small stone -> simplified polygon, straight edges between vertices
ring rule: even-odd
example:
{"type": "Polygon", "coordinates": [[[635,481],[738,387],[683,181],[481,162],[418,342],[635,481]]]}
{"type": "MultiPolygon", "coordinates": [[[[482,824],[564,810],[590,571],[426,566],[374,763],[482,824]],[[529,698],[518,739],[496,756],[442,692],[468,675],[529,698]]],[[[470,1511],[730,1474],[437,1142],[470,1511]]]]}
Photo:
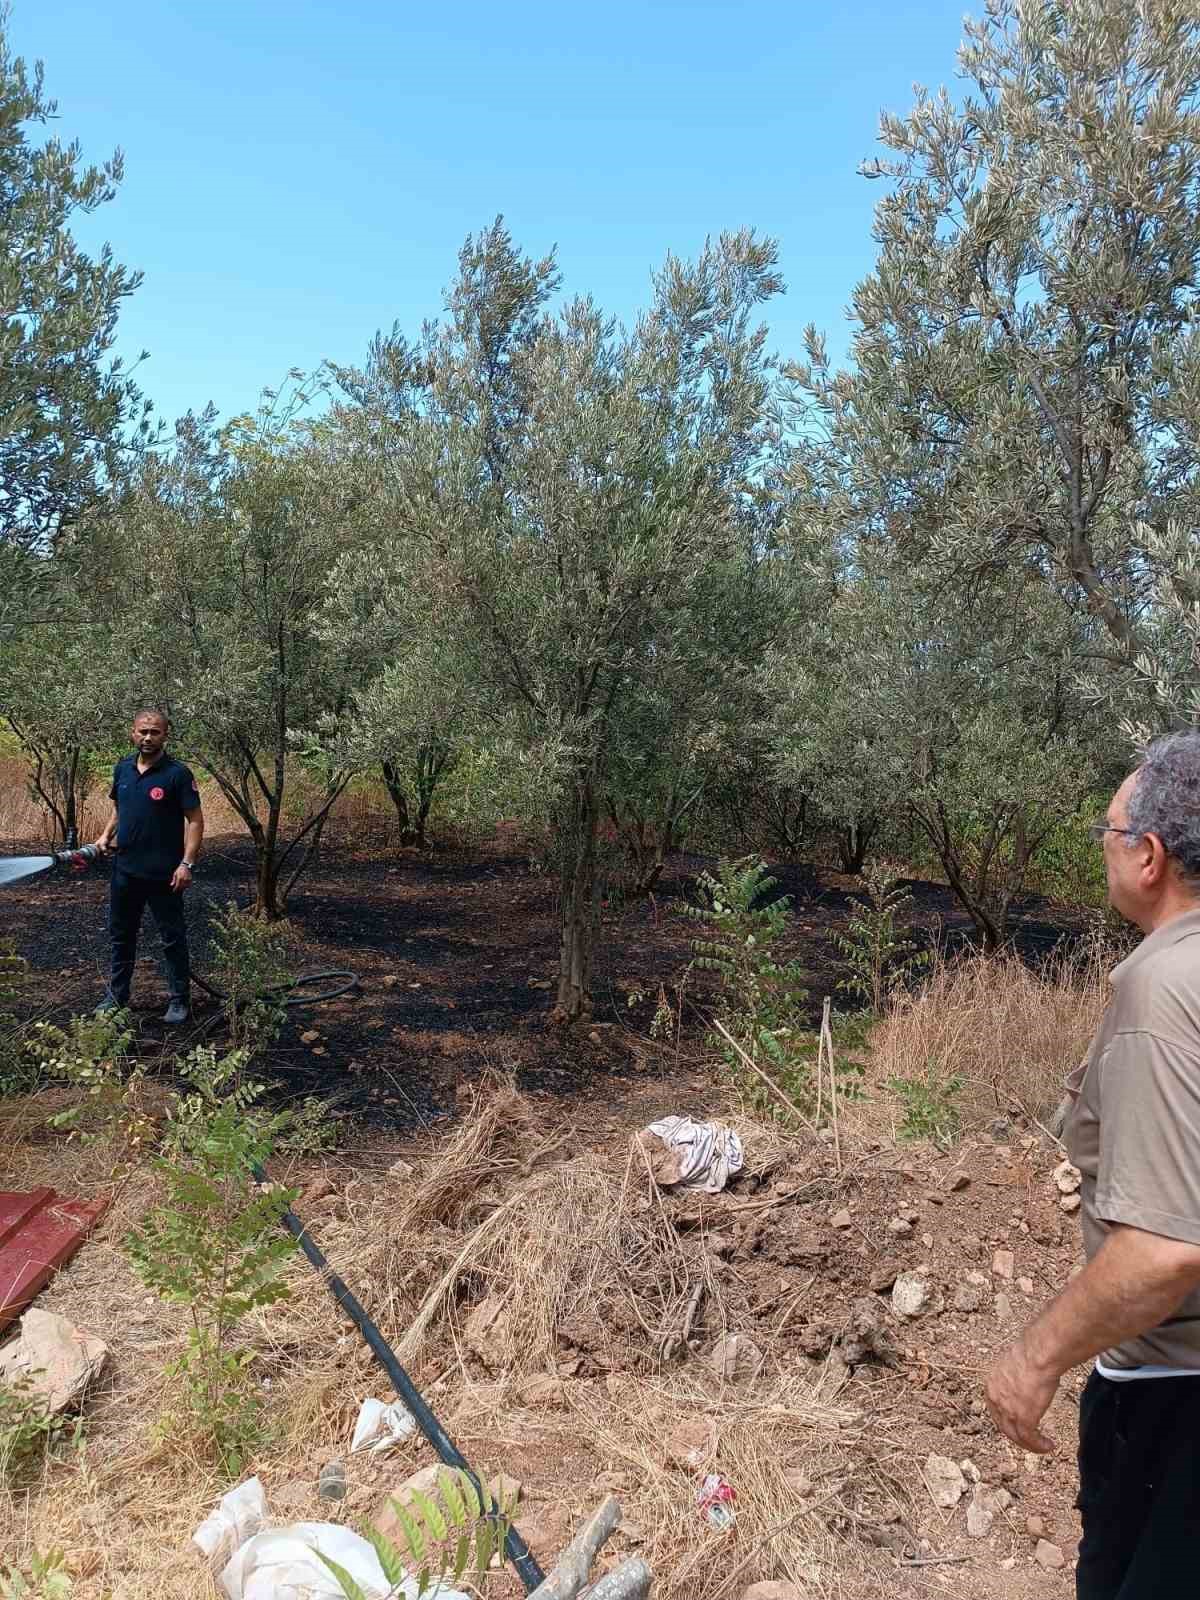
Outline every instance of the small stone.
{"type": "Polygon", "coordinates": [[[970,1458],[962,1460],[959,1464],[966,1478],[975,1485],[981,1484],[982,1475],[977,1465],[970,1458]]]}
{"type": "Polygon", "coordinates": [[[397,985],[400,981],[399,977],[392,974],[384,976],[382,980],[383,985],[390,989],[397,985]]]}
{"type": "Polygon", "coordinates": [[[993,1253],[992,1270],[994,1275],[1006,1281],[1012,1281],[1014,1270],[1014,1256],[1011,1250],[998,1249],[993,1253]]]}
{"type": "Polygon", "coordinates": [[[966,1479],[959,1465],[950,1458],[931,1453],[925,1461],[923,1470],[926,1483],[935,1505],[942,1509],[955,1509],[966,1490],[966,1479]]]}
{"type": "Polygon", "coordinates": [[[961,1192],[965,1190],[969,1187],[971,1180],[967,1174],[961,1172],[954,1175],[948,1186],[950,1192],[955,1193],[961,1192]]]}
{"type": "Polygon", "coordinates": [[[337,1501],[345,1498],[347,1491],[347,1481],[344,1463],[339,1460],[334,1460],[324,1464],[320,1470],[318,1485],[318,1497],[324,1501],[337,1501]]]}
{"type": "Polygon", "coordinates": [[[317,1030],[310,1029],[302,1032],[300,1036],[301,1042],[310,1045],[319,1041],[320,1035],[317,1030]]]}
{"type": "Polygon", "coordinates": [[[914,1319],[923,1315],[930,1309],[933,1291],[930,1281],[919,1272],[904,1272],[896,1278],[891,1297],[892,1310],[898,1316],[909,1319],[914,1319]]]}
{"type": "Polygon", "coordinates": [[[1053,1170],[1052,1177],[1055,1185],[1061,1194],[1066,1195],[1073,1194],[1078,1191],[1081,1186],[1082,1179],[1080,1171],[1068,1160],[1064,1160],[1053,1170]]]}
{"type": "Polygon", "coordinates": [[[909,1237],[913,1231],[912,1224],[904,1218],[894,1217],[888,1222],[888,1232],[896,1237],[909,1237]]]}
{"type": "Polygon", "coordinates": [[[1017,1279],[1017,1286],[1020,1292],[1028,1296],[1032,1296],[1034,1292],[1034,1283],[1029,1277],[1023,1276],[1017,1279]]]}
{"type": "Polygon", "coordinates": [[[988,1292],[985,1284],[973,1280],[982,1279],[982,1274],[970,1273],[966,1280],[956,1286],[952,1303],[954,1310],[965,1313],[973,1313],[979,1311],[988,1299],[988,1292]]]}
{"type": "Polygon", "coordinates": [[[997,1516],[1009,1506],[1012,1498],[1009,1492],[1002,1488],[991,1488],[977,1487],[967,1510],[966,1529],[970,1538],[984,1538],[990,1534],[997,1516]]]}
{"type": "Polygon", "coordinates": [[[667,1461],[688,1471],[695,1472],[705,1469],[715,1453],[717,1444],[717,1424],[713,1418],[691,1418],[682,1420],[667,1436],[663,1445],[663,1452],[667,1461]]]}
{"type": "Polygon", "coordinates": [[[1005,1293],[997,1293],[994,1303],[994,1309],[998,1322],[1006,1322],[1012,1317],[1012,1306],[1010,1298],[1005,1293]]]}
{"type": "Polygon", "coordinates": [[[1061,1548],[1057,1545],[1050,1543],[1044,1539],[1039,1539],[1034,1554],[1034,1558],[1040,1566],[1047,1570],[1061,1569],[1065,1564],[1065,1557],[1061,1548]]]}
{"type": "Polygon", "coordinates": [[[945,1197],[940,1191],[934,1190],[927,1190],[925,1193],[925,1199],[930,1203],[936,1206],[940,1206],[944,1205],[945,1197]]]}
{"type": "Polygon", "coordinates": [[[745,1334],[729,1334],[720,1339],[714,1347],[711,1358],[712,1367],[718,1377],[726,1381],[749,1381],[756,1377],[762,1366],[764,1358],[760,1348],[745,1334]]]}
{"type": "Polygon", "coordinates": [[[1015,1557],[1008,1557],[1000,1562],[1001,1569],[1007,1572],[1015,1569],[1017,1563],[1015,1557]]]}
{"type": "Polygon", "coordinates": [[[1026,1532],[1035,1539],[1041,1539],[1045,1533],[1045,1525],[1043,1517],[1032,1515],[1026,1519],[1026,1532]]]}
{"type": "Polygon", "coordinates": [[[931,1233],[926,1233],[922,1235],[922,1243],[924,1248],[927,1252],[932,1251],[934,1243],[934,1239],[931,1233]]]}
{"type": "Polygon", "coordinates": [[[995,1140],[1004,1140],[1008,1138],[1011,1132],[1011,1124],[1009,1120],[998,1116],[989,1125],[989,1132],[995,1140]]]}
{"type": "Polygon", "coordinates": [[[879,1263],[870,1280],[870,1287],[874,1293],[886,1293],[891,1289],[901,1269],[899,1263],[890,1259],[885,1259],[879,1263]]]}
{"type": "Polygon", "coordinates": [[[561,1410],[566,1408],[566,1387],[560,1378],[547,1374],[537,1374],[526,1381],[521,1388],[520,1397],[524,1405],[536,1409],[561,1410]]]}
{"type": "Polygon", "coordinates": [[[841,1230],[847,1229],[853,1226],[851,1213],[847,1210],[843,1209],[834,1214],[830,1220],[830,1224],[833,1228],[841,1230]]]}
{"type": "Polygon", "coordinates": [[[1063,1197],[1060,1201],[1061,1209],[1068,1214],[1073,1214],[1079,1211],[1081,1204],[1081,1197],[1077,1194],[1071,1194],[1063,1197]]]}

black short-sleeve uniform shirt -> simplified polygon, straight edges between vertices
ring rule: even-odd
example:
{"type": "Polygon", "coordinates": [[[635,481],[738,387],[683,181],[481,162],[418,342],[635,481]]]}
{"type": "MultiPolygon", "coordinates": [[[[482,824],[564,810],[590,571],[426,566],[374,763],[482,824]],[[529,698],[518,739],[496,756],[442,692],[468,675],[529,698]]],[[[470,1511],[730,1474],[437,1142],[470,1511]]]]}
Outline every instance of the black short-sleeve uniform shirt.
{"type": "Polygon", "coordinates": [[[201,805],[196,779],[187,766],[164,754],[151,768],[139,773],[136,754],[121,759],[114,769],[110,796],[117,809],[118,824],[116,841],[117,863],[121,870],[136,878],[159,881],[170,880],[183,857],[185,815],[201,805]]]}

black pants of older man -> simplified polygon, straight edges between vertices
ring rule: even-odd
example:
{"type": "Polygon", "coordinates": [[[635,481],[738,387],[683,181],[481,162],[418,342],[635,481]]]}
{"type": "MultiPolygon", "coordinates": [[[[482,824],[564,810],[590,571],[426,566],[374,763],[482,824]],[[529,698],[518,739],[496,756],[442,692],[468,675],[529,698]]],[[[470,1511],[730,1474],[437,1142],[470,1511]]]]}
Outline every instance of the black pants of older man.
{"type": "Polygon", "coordinates": [[[1148,1378],[1116,1383],[1093,1372],[1082,1395],[1080,1410],[1080,1510],[1084,1527],[1076,1576],[1078,1600],[1173,1600],[1197,1593],[1197,1538],[1200,1531],[1200,1376],[1148,1378]]]}

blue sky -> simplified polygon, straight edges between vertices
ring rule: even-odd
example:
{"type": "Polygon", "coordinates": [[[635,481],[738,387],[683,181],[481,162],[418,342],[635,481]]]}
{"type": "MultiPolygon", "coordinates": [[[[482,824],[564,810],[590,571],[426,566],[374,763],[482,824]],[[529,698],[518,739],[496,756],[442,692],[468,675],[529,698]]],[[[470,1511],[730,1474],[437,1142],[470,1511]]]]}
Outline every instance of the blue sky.
{"type": "Polygon", "coordinates": [[[879,189],[855,173],[874,148],[879,109],[907,110],[913,85],[953,82],[963,0],[862,0],[854,7],[770,0],[753,7],[709,0],[612,0],[604,6],[386,0],[16,0],[10,29],[17,52],[44,60],[49,94],[60,102],[59,136],[78,137],[91,160],[123,148],[127,178],[117,199],[76,231],[91,245],[108,238],[119,259],[144,271],[146,281],[122,314],[120,349],[152,353],[138,377],[165,420],[212,400],[225,415],[252,408],[262,386],[279,382],[289,367],[361,359],[372,333],[397,321],[410,332],[438,311],[462,240],[502,212],[518,243],[534,254],[556,245],[568,293],[590,292],[605,309],[627,319],[646,301],[650,273],[669,251],[692,256],[708,234],[747,224],[778,239],[789,293],[768,314],[775,347],[794,356],[809,320],[828,333],[833,354],[845,349],[850,291],[872,264],[871,213],[879,189]]]}

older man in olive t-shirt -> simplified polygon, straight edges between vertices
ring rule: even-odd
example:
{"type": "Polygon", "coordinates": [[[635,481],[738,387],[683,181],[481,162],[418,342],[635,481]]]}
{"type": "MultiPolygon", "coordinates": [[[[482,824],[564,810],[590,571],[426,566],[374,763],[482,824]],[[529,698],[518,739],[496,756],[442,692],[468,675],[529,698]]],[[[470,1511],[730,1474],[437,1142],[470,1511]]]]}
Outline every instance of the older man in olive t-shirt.
{"type": "Polygon", "coordinates": [[[1065,1372],[1083,1360],[1098,1358],[1081,1400],[1079,1462],[1083,1533],[1076,1576],[1078,1600],[1161,1600],[1200,1591],[1196,1543],[1200,1528],[1200,732],[1160,739],[1117,792],[1096,832],[1103,842],[1110,899],[1147,937],[1112,973],[1112,998],[1085,1061],[1068,1080],[1067,1152],[1082,1174],[1082,1221],[1087,1265],[995,1365],[987,1383],[988,1404],[1000,1429],[1026,1450],[1045,1452],[1053,1447],[1039,1426],[1065,1372]]]}

